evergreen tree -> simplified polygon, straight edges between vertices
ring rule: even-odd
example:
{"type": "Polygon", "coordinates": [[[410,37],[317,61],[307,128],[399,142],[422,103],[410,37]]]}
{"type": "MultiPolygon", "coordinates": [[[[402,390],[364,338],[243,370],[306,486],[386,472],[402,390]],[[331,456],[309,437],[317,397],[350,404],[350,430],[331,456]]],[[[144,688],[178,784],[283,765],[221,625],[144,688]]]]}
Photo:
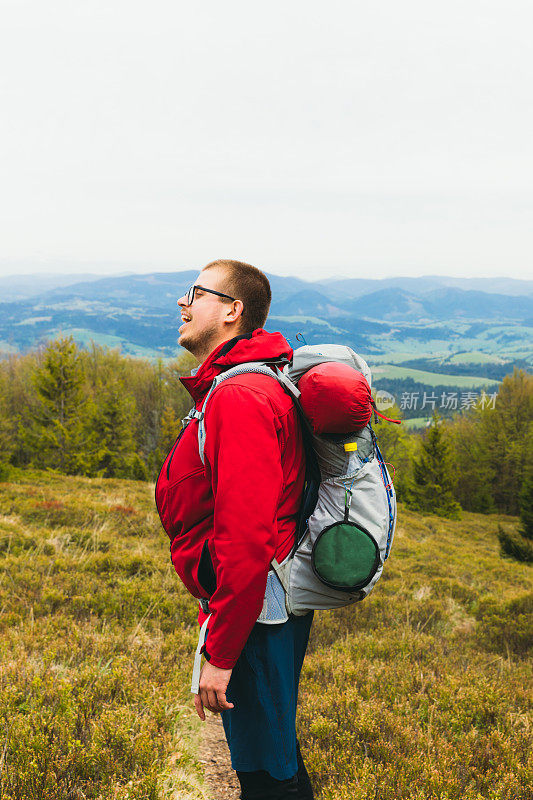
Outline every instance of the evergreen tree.
{"type": "Polygon", "coordinates": [[[177,416],[171,404],[166,404],[161,417],[159,441],[159,450],[166,456],[172,447],[182,427],[181,420],[177,416]]]}
{"type": "Polygon", "coordinates": [[[86,472],[89,461],[87,450],[88,439],[87,422],[90,400],[86,393],[84,372],[76,345],[71,336],[50,343],[42,355],[41,362],[36,368],[33,375],[33,383],[35,391],[35,404],[29,411],[29,419],[21,425],[22,435],[32,454],[31,461],[37,466],[57,469],[70,474],[86,472]]]}
{"type": "Polygon", "coordinates": [[[4,417],[0,417],[0,480],[6,479],[10,472],[9,463],[15,446],[13,426],[10,420],[4,417]]]}
{"type": "Polygon", "coordinates": [[[454,498],[454,478],[452,461],[449,443],[446,440],[439,415],[434,411],[432,422],[424,437],[418,459],[414,460],[413,471],[413,482],[408,500],[408,504],[415,510],[434,513],[440,516],[456,519],[460,517],[460,506],[454,498]]]}
{"type": "Polygon", "coordinates": [[[521,519],[520,531],[523,536],[529,540],[533,540],[533,465],[530,463],[523,481],[520,499],[521,503],[520,508],[520,521],[521,519]]]}
{"type": "Polygon", "coordinates": [[[91,429],[95,444],[91,471],[103,477],[126,477],[145,478],[144,472],[140,466],[134,440],[135,424],[135,404],[133,399],[126,391],[122,379],[110,377],[100,388],[91,421],[91,429]]]}
{"type": "MultiPolygon", "coordinates": [[[[33,417],[30,413],[30,409],[37,413],[38,404],[33,381],[33,376],[37,367],[37,356],[35,352],[22,355],[12,355],[0,361],[2,417],[7,420],[12,432],[13,441],[8,443],[8,448],[11,452],[9,457],[10,463],[16,466],[27,466],[32,460],[34,448],[29,446],[23,433],[33,425],[33,417]]],[[[7,439],[11,439],[9,432],[7,439]]]]}
{"type": "Polygon", "coordinates": [[[9,462],[15,446],[13,426],[11,420],[10,420],[2,416],[0,418],[0,462],[5,463],[9,462]]]}
{"type": "Polygon", "coordinates": [[[529,438],[528,459],[525,469],[524,477],[520,494],[520,523],[518,531],[511,531],[499,525],[498,534],[502,555],[507,555],[521,562],[533,563],[533,434],[529,438]]]}
{"type": "Polygon", "coordinates": [[[177,416],[172,404],[167,403],[164,408],[161,416],[157,448],[154,452],[151,464],[151,471],[155,478],[157,476],[166,457],[173,446],[178,436],[182,426],[181,421],[177,416]]]}
{"type": "Polygon", "coordinates": [[[110,349],[92,343],[88,349],[78,348],[70,337],[49,344],[46,350],[14,355],[0,361],[0,459],[20,467],[31,465],[82,474],[123,474],[140,479],[156,476],[168,442],[179,429],[179,422],[191,407],[191,398],[179,380],[180,376],[189,374],[196,361],[187,351],[170,362],[134,358],[122,355],[118,349],[110,349]],[[105,419],[107,411],[112,419],[125,420],[124,426],[117,425],[123,445],[113,441],[105,419]],[[118,392],[113,388],[117,380],[121,388],[118,392]],[[133,401],[133,416],[127,407],[133,401]]]}
{"type": "Polygon", "coordinates": [[[192,399],[179,378],[190,374],[191,369],[198,366],[197,360],[185,350],[179,357],[170,362],[163,368],[161,364],[157,364],[158,390],[155,396],[157,400],[157,405],[152,404],[152,415],[154,422],[151,432],[155,437],[155,444],[148,448],[149,455],[147,459],[151,475],[155,479],[167,454],[178,436],[181,426],[181,419],[185,417],[192,405],[192,399]]]}
{"type": "Polygon", "coordinates": [[[512,375],[507,375],[503,380],[497,396],[495,406],[477,407],[466,414],[458,415],[451,426],[454,444],[455,468],[457,476],[456,498],[463,507],[473,511],[490,512],[496,510],[508,514],[516,515],[520,513],[520,494],[527,462],[532,448],[533,426],[533,377],[523,370],[515,369],[512,375]]]}
{"type": "Polygon", "coordinates": [[[531,440],[533,412],[533,376],[520,369],[515,369],[512,375],[507,375],[503,380],[496,399],[495,409],[484,409],[479,432],[481,445],[491,465],[493,475],[492,490],[496,507],[504,513],[514,515],[520,514],[520,494],[524,473],[524,465],[528,462],[531,440]]]}
{"type": "Polygon", "coordinates": [[[458,415],[450,427],[451,437],[453,445],[454,467],[457,478],[455,489],[455,497],[463,508],[473,512],[486,513],[492,513],[496,510],[493,487],[497,465],[484,428],[484,417],[494,411],[472,409],[471,411],[458,415]]]}

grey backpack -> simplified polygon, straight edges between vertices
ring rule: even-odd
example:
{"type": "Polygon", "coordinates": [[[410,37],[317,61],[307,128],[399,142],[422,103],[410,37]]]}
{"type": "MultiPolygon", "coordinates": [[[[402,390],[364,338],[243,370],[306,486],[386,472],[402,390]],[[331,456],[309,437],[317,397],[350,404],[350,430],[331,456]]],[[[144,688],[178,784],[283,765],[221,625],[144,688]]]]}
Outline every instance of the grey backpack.
{"type": "Polygon", "coordinates": [[[206,407],[211,395],[222,382],[237,375],[253,372],[267,375],[278,381],[292,397],[299,410],[303,427],[308,469],[297,538],[293,550],[281,564],[274,560],[268,575],[264,604],[258,621],[267,624],[276,624],[285,621],[289,614],[302,615],[312,610],[337,608],[364,599],[371,591],[381,575],[392,544],[396,520],[396,498],[392,482],[370,423],[352,434],[331,436],[314,434],[306,420],[299,402],[298,382],[302,375],[316,365],[331,362],[343,363],[362,373],[370,386],[371,374],[366,362],[347,346],[329,345],[303,346],[294,351],[292,363],[282,368],[260,362],[248,362],[233,367],[215,378],[200,411],[192,409],[183,425],[197,418],[200,457],[203,463],[206,431],[204,420],[206,407]]]}

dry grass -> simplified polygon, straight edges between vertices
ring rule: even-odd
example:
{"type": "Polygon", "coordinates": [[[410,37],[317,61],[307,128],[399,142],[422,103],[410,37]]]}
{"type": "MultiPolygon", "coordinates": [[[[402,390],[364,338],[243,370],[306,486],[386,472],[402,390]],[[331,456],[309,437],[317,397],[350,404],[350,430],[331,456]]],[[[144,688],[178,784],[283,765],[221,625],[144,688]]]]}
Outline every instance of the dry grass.
{"type": "MultiPolygon", "coordinates": [[[[198,731],[188,693],[191,656],[196,636],[196,605],[181,588],[169,562],[168,542],[154,513],[152,487],[138,482],[90,479],[26,472],[0,488],[0,800],[134,800],[201,800],[207,795],[195,749],[198,731]]],[[[531,566],[500,558],[496,532],[502,518],[466,514],[459,523],[400,510],[401,523],[386,573],[372,597],[359,606],[316,615],[308,658],[303,671],[299,726],[302,745],[321,800],[431,800],[529,800],[532,776],[531,666],[527,659],[532,633],[531,566]]]]}
{"type": "Polygon", "coordinates": [[[191,651],[195,636],[195,605],[181,589],[169,561],[168,540],[161,530],[147,484],[125,481],[102,481],[41,474],[20,473],[16,482],[3,483],[0,499],[0,797],[4,800],[75,800],[83,798],[154,800],[158,798],[203,798],[201,771],[192,752],[195,728],[187,687],[191,651]]]}
{"type": "Polygon", "coordinates": [[[322,798],[330,800],[431,800],[530,800],[533,776],[531,707],[532,669],[526,657],[533,641],[533,598],[530,567],[500,558],[497,534],[498,518],[467,514],[459,523],[401,511],[402,522],[387,573],[366,603],[334,613],[325,612],[313,630],[311,648],[303,672],[300,723],[300,736],[308,755],[310,770],[322,798]]]}

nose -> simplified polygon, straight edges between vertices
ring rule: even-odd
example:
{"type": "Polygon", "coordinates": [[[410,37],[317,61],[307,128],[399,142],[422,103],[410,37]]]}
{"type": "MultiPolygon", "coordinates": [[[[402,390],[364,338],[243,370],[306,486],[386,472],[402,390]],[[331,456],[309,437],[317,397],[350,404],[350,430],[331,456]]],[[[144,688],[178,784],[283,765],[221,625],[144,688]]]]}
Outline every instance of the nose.
{"type": "Polygon", "coordinates": [[[187,307],[187,295],[185,294],[177,300],[177,305],[181,307],[187,307]]]}

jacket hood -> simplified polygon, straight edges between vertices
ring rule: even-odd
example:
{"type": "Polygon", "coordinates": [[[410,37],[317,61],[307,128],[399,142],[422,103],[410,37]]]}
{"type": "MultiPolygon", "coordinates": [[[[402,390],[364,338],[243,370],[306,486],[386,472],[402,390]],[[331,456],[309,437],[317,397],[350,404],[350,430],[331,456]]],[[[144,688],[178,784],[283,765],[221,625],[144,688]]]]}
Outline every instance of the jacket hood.
{"type": "Polygon", "coordinates": [[[257,329],[250,334],[238,336],[219,345],[200,366],[194,375],[179,379],[196,403],[202,399],[209,389],[215,377],[221,372],[235,365],[252,361],[291,361],[293,350],[280,332],[269,333],[263,329],[257,329]]]}

